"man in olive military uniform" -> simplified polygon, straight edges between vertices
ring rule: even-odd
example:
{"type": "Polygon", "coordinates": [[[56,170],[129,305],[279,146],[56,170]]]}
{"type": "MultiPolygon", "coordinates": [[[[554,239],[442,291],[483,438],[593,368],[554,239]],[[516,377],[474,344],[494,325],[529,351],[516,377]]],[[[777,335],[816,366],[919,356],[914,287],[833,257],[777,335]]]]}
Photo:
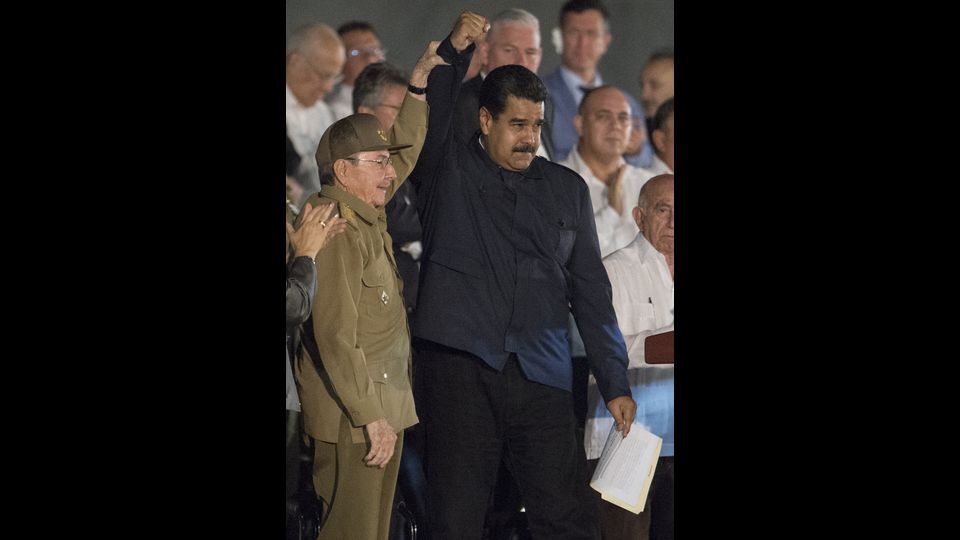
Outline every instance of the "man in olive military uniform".
{"type": "Polygon", "coordinates": [[[403,429],[417,423],[410,381],[410,336],[384,208],[415,165],[425,139],[428,109],[423,92],[430,70],[443,61],[435,54],[439,42],[432,42],[414,68],[405,97],[392,130],[384,130],[374,115],[356,113],[332,124],[322,136],[316,155],[323,188],[306,201],[315,206],[332,202],[347,223],[347,230],[333,239],[316,261],[318,283],[310,320],[304,327],[305,352],[296,369],[306,434],[312,438],[315,450],[313,481],[325,510],[319,538],[387,540],[401,451],[403,429]]]}

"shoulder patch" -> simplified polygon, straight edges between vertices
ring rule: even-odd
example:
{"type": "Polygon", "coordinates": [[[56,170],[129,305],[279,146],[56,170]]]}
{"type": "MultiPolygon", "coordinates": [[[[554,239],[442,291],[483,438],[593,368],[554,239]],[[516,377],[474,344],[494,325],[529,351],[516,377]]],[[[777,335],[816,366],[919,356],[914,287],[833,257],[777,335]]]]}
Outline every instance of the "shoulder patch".
{"type": "Polygon", "coordinates": [[[349,223],[355,226],[357,225],[356,220],[356,215],[354,211],[348,206],[342,203],[339,203],[339,208],[340,216],[346,220],[349,223]]]}

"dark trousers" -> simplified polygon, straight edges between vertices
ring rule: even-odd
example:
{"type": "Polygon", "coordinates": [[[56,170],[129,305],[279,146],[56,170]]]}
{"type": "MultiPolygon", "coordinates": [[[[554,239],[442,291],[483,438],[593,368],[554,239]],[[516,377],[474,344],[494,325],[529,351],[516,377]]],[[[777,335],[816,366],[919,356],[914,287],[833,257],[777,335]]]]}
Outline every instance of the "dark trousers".
{"type": "Polygon", "coordinates": [[[651,483],[651,492],[648,502],[650,506],[650,540],[674,540],[674,456],[665,456],[659,458],[657,468],[651,483]]]}
{"type": "Polygon", "coordinates": [[[285,454],[286,458],[286,498],[289,502],[297,493],[300,479],[299,475],[300,463],[300,442],[299,431],[300,413],[296,411],[286,410],[286,450],[285,454]]]}
{"type": "Polygon", "coordinates": [[[431,528],[434,539],[480,539],[490,494],[495,484],[501,459],[505,462],[518,485],[532,536],[537,539],[598,539],[595,506],[583,504],[585,490],[582,475],[583,447],[576,444],[575,421],[570,392],[526,380],[515,356],[511,356],[502,372],[497,372],[472,354],[439,346],[431,346],[419,350],[423,367],[425,395],[431,418],[426,425],[428,501],[431,509],[431,528]]]}
{"type": "MultiPolygon", "coordinates": [[[[597,491],[590,489],[589,499],[598,508],[602,540],[673,540],[674,536],[673,532],[674,516],[673,507],[674,491],[673,468],[674,457],[664,456],[658,459],[657,467],[650,488],[644,511],[639,514],[635,514],[602,499],[597,491]]],[[[599,460],[589,460],[587,482],[592,477],[599,460]]]]}
{"type": "MultiPolygon", "coordinates": [[[[404,433],[403,451],[398,478],[397,493],[412,515],[417,527],[417,540],[431,540],[428,521],[429,512],[426,497],[427,489],[424,469],[425,443],[425,425],[430,420],[423,393],[422,367],[417,348],[412,346],[412,387],[419,423],[406,429],[404,433]]],[[[404,295],[406,301],[407,290],[405,284],[404,295]]],[[[398,265],[401,258],[397,255],[398,265]]],[[[413,315],[408,307],[408,314],[413,315]]],[[[407,253],[402,254],[409,258],[407,253]]]]}

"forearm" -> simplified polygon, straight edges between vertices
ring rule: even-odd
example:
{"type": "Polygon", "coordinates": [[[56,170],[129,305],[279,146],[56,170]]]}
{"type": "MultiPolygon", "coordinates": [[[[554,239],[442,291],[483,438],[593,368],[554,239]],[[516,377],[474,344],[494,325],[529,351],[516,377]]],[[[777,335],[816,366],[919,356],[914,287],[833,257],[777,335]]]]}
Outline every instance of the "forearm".
{"type": "Polygon", "coordinates": [[[306,321],[309,317],[316,290],[316,271],[314,263],[308,257],[296,257],[289,267],[286,285],[286,328],[291,328],[306,321]]]}
{"type": "Polygon", "coordinates": [[[431,71],[428,80],[426,97],[429,108],[428,129],[422,151],[411,176],[413,181],[417,183],[430,180],[444,156],[447,148],[447,142],[452,134],[453,116],[462,81],[470,62],[475,46],[471,45],[460,54],[452,46],[449,35],[438,47],[437,54],[450,65],[439,65],[431,71]]]}
{"type": "Polygon", "coordinates": [[[407,179],[417,162],[423,148],[427,132],[427,123],[429,108],[426,102],[414,98],[413,94],[408,91],[391,131],[391,140],[399,144],[412,144],[410,148],[400,150],[393,158],[394,167],[397,173],[394,191],[388,194],[391,197],[403,182],[407,179]]]}

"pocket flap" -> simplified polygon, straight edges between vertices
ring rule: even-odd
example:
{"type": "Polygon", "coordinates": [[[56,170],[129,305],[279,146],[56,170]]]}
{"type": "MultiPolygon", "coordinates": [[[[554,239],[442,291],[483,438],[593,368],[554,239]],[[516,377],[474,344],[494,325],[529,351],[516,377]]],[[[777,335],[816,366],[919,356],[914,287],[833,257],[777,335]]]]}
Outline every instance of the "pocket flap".
{"type": "Polygon", "coordinates": [[[479,278],[484,278],[483,271],[484,265],[483,261],[470,255],[439,247],[433,250],[429,256],[429,260],[452,270],[479,278]]]}

